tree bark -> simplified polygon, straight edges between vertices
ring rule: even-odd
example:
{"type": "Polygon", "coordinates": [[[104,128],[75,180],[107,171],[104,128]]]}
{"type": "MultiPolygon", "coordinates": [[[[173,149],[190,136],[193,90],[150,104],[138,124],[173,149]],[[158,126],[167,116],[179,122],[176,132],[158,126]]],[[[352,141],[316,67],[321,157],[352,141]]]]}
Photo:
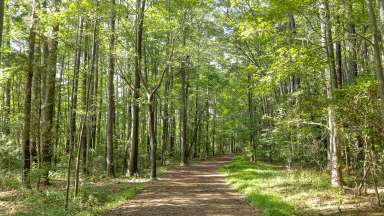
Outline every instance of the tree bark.
{"type": "Polygon", "coordinates": [[[255,137],[255,133],[254,120],[255,122],[254,115],[254,96],[252,92],[252,83],[253,81],[252,74],[248,74],[248,105],[249,125],[249,141],[251,149],[251,162],[255,162],[256,160],[256,154],[255,137]]]}
{"type": "MultiPolygon", "coordinates": [[[[97,127],[97,108],[98,86],[99,77],[98,66],[98,34],[99,24],[98,19],[95,19],[93,27],[92,44],[92,51],[91,70],[91,74],[92,74],[90,86],[91,87],[90,94],[91,94],[90,99],[90,120],[89,131],[88,131],[90,139],[87,140],[87,148],[91,149],[95,148],[96,141],[97,127]]],[[[90,151],[90,154],[87,155],[88,159],[87,158],[88,164],[89,172],[92,173],[93,165],[93,152],[95,151],[90,151]]],[[[97,0],[96,4],[97,10],[99,6],[99,1],[97,0]]]]}
{"type": "MultiPolygon", "coordinates": [[[[44,180],[45,184],[49,184],[48,173],[52,161],[53,153],[53,143],[54,111],[55,101],[56,79],[56,68],[57,58],[58,42],[58,38],[59,24],[56,22],[52,28],[52,37],[49,41],[50,45],[50,49],[49,56],[47,64],[46,86],[44,98],[44,105],[42,111],[41,145],[42,157],[42,165],[46,170],[44,174],[44,180]]],[[[60,0],[54,0],[54,11],[59,13],[59,6],[60,0]]]]}
{"type": "MultiPolygon", "coordinates": [[[[63,75],[65,68],[65,56],[63,56],[61,61],[61,65],[59,79],[57,89],[58,96],[57,101],[58,99],[57,110],[56,122],[55,131],[56,133],[55,138],[55,142],[54,149],[56,149],[58,148],[61,141],[61,132],[60,134],[61,125],[62,105],[62,92],[61,92],[63,85],[63,75]]],[[[58,158],[56,154],[53,155],[55,156],[54,161],[55,165],[57,164],[58,158]]]]}
{"type": "Polygon", "coordinates": [[[343,83],[343,77],[342,60],[342,53],[341,40],[340,42],[339,40],[335,42],[335,54],[336,66],[336,75],[337,87],[340,88],[342,87],[343,83]]]}
{"type": "MultiPolygon", "coordinates": [[[[165,165],[168,146],[169,140],[169,124],[170,126],[169,117],[169,101],[168,96],[170,89],[170,85],[171,85],[169,77],[167,77],[167,80],[165,84],[164,93],[164,99],[162,112],[162,121],[163,125],[162,132],[162,140],[161,159],[161,165],[165,165]]],[[[168,76],[170,76],[171,67],[169,67],[168,76]]]]}
{"type": "Polygon", "coordinates": [[[150,150],[150,162],[151,174],[150,172],[151,179],[156,179],[157,175],[156,170],[156,147],[157,143],[156,142],[155,123],[155,111],[154,102],[155,96],[156,95],[152,94],[147,96],[148,102],[148,123],[150,150]]]}
{"type": "Polygon", "coordinates": [[[347,16],[351,18],[347,20],[347,37],[348,57],[347,61],[348,69],[348,79],[350,83],[353,81],[358,74],[357,55],[357,38],[355,25],[352,18],[353,16],[353,11],[352,0],[345,0],[346,6],[347,16]]]}
{"type": "Polygon", "coordinates": [[[3,31],[4,15],[4,10],[5,12],[4,7],[5,7],[4,0],[0,0],[0,62],[2,59],[2,45],[3,31]]]}
{"type": "MultiPolygon", "coordinates": [[[[10,129],[9,125],[10,121],[11,101],[11,81],[12,80],[8,79],[5,84],[4,90],[5,94],[4,119],[4,132],[5,136],[10,134],[10,129]]],[[[2,47],[3,41],[4,19],[5,7],[5,0],[0,0],[0,68],[2,68],[3,60],[3,45],[2,47]]],[[[10,34],[10,24],[9,19],[11,18],[8,18],[8,26],[7,28],[9,36],[10,34]]],[[[10,47],[10,40],[9,38],[5,45],[9,45],[7,46],[10,47]]]]}
{"type": "Polygon", "coordinates": [[[31,157],[31,162],[36,161],[41,161],[37,159],[39,153],[38,152],[40,148],[40,136],[41,132],[40,129],[41,113],[42,99],[41,90],[42,92],[41,85],[41,70],[37,70],[35,71],[34,72],[33,79],[32,100],[32,120],[31,118],[32,124],[31,122],[32,128],[32,138],[31,153],[30,151],[31,157]]]}
{"type": "Polygon", "coordinates": [[[384,0],[379,0],[379,15],[380,19],[381,33],[381,41],[384,41],[384,0]]]}
{"type": "Polygon", "coordinates": [[[36,2],[33,2],[32,9],[32,23],[30,28],[29,39],[28,63],[27,74],[25,84],[25,88],[24,92],[25,96],[24,101],[24,123],[23,134],[22,151],[21,149],[22,157],[22,174],[21,178],[24,185],[29,188],[30,186],[30,180],[29,178],[31,166],[30,155],[30,136],[31,114],[31,107],[32,87],[34,64],[34,57],[35,47],[36,31],[35,27],[37,19],[36,12],[36,2]]]}
{"type": "Polygon", "coordinates": [[[145,0],[136,0],[136,12],[137,10],[136,19],[136,34],[135,57],[135,65],[133,93],[132,118],[131,141],[130,145],[131,147],[129,169],[129,176],[133,176],[138,174],[138,154],[139,132],[139,111],[140,85],[141,62],[142,56],[142,46],[143,24],[144,18],[145,0]]]}
{"type": "Polygon", "coordinates": [[[381,55],[380,48],[381,44],[381,40],[379,31],[377,26],[376,17],[374,11],[373,1],[371,0],[366,0],[367,5],[368,7],[368,11],[371,30],[372,31],[373,43],[374,58],[375,64],[376,77],[379,83],[379,95],[381,99],[381,107],[382,117],[384,120],[384,86],[383,69],[381,55]]]}
{"type": "Polygon", "coordinates": [[[180,136],[181,156],[181,165],[188,165],[188,157],[187,130],[187,99],[186,84],[187,80],[186,67],[189,57],[187,56],[182,59],[181,64],[180,74],[181,78],[181,84],[180,95],[181,99],[180,118],[180,136]]]}
{"type": "Polygon", "coordinates": [[[110,38],[109,53],[109,60],[108,83],[108,109],[107,132],[107,159],[106,157],[107,165],[107,175],[115,177],[114,163],[113,156],[113,142],[115,119],[115,104],[114,87],[115,53],[115,13],[114,9],[115,5],[115,0],[111,0],[111,6],[110,29],[111,34],[110,38]]]}
{"type": "Polygon", "coordinates": [[[205,157],[208,158],[210,154],[210,141],[209,136],[210,138],[209,127],[209,122],[210,118],[209,109],[209,91],[207,86],[206,96],[205,113],[206,126],[205,131],[206,129],[205,144],[205,157]]]}
{"type": "MultiPolygon", "coordinates": [[[[332,28],[330,22],[330,18],[329,5],[328,0],[322,0],[320,4],[321,26],[321,32],[322,34],[321,39],[322,43],[325,48],[327,55],[328,67],[325,71],[327,97],[328,101],[333,99],[333,92],[336,87],[336,74],[335,63],[332,36],[332,28]]],[[[329,157],[331,173],[331,182],[332,186],[338,187],[342,187],[342,169],[340,159],[340,147],[338,142],[336,125],[335,120],[335,111],[333,105],[328,105],[328,119],[329,141],[329,157]]]]}

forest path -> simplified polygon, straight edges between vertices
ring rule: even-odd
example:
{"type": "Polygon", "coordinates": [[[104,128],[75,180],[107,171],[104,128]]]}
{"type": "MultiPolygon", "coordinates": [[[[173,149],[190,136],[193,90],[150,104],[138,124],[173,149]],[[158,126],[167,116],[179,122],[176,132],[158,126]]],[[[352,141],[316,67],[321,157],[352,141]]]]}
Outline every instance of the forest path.
{"type": "Polygon", "coordinates": [[[218,170],[220,166],[231,161],[232,156],[226,155],[212,158],[208,160],[184,167],[174,167],[167,171],[159,180],[150,182],[146,185],[144,190],[126,203],[104,215],[117,215],[154,216],[234,216],[254,216],[261,215],[259,211],[249,206],[242,196],[225,183],[224,176],[218,170]]]}

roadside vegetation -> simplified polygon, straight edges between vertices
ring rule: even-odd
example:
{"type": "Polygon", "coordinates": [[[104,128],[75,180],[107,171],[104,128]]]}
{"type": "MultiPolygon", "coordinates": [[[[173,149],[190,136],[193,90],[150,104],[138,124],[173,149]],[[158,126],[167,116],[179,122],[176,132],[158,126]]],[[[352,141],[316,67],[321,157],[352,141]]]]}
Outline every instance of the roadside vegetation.
{"type": "MultiPolygon", "coordinates": [[[[63,208],[63,203],[65,203],[66,190],[65,189],[65,176],[60,172],[52,173],[52,177],[51,185],[45,186],[40,186],[38,191],[35,186],[32,190],[23,188],[21,179],[17,178],[15,174],[9,174],[0,176],[0,215],[7,215],[50,216],[63,216],[72,215],[83,216],[100,215],[109,210],[117,207],[126,202],[143,189],[145,182],[149,182],[149,177],[146,173],[137,178],[121,176],[116,178],[112,178],[101,175],[96,175],[87,179],[81,179],[81,189],[79,195],[69,203],[68,209],[63,208]]],[[[167,169],[176,163],[170,161],[170,164],[159,168],[159,175],[164,174],[167,169]]]]}
{"type": "MultiPolygon", "coordinates": [[[[70,202],[67,211],[63,206],[65,199],[65,180],[59,177],[52,181],[52,185],[41,188],[41,191],[26,189],[22,189],[19,179],[9,176],[5,176],[0,179],[2,187],[0,191],[0,215],[53,215],[57,216],[72,215],[99,215],[105,211],[118,206],[127,201],[143,188],[143,184],[139,181],[124,177],[112,179],[112,178],[95,179],[87,181],[87,183],[83,185],[78,197],[70,202]]],[[[140,181],[146,181],[144,179],[140,181]]]]}
{"type": "Polygon", "coordinates": [[[221,171],[226,174],[226,181],[245,196],[248,202],[253,206],[261,209],[264,216],[319,215],[383,215],[384,209],[377,207],[372,207],[371,200],[374,200],[374,194],[368,192],[368,196],[362,197],[354,196],[353,192],[332,187],[330,183],[330,178],[327,173],[315,170],[300,168],[293,168],[289,169],[285,166],[257,161],[256,163],[249,162],[249,159],[245,156],[237,156],[231,163],[222,167],[221,171]]]}

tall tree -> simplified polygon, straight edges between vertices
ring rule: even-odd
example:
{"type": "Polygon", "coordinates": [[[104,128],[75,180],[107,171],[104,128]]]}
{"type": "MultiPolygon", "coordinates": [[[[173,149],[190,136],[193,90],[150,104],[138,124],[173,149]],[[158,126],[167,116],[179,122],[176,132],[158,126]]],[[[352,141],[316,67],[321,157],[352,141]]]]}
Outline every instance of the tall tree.
{"type": "Polygon", "coordinates": [[[75,139],[76,119],[77,95],[78,82],[80,62],[80,56],[81,52],[80,50],[83,31],[83,21],[81,16],[79,16],[78,19],[75,47],[76,46],[75,52],[74,63],[74,71],[72,83],[71,102],[69,112],[68,135],[67,142],[68,158],[67,173],[66,192],[66,196],[65,207],[67,210],[69,203],[69,196],[70,190],[71,178],[72,158],[73,160],[72,154],[74,146],[75,139]]]}
{"type": "Polygon", "coordinates": [[[381,55],[380,47],[381,45],[381,40],[379,31],[377,25],[376,16],[374,10],[373,1],[371,0],[366,0],[369,18],[373,41],[374,60],[375,64],[376,77],[379,83],[379,97],[380,95],[382,105],[381,106],[382,117],[384,120],[384,84],[383,69],[381,55]]]}
{"type": "MultiPolygon", "coordinates": [[[[180,153],[181,165],[188,165],[188,146],[187,135],[188,121],[187,94],[187,67],[189,63],[191,57],[185,54],[181,59],[180,66],[180,80],[181,84],[180,91],[180,98],[181,102],[180,111],[180,153]]],[[[186,24],[187,23],[182,23],[182,46],[186,48],[187,33],[187,29],[186,24]]],[[[183,14],[183,19],[186,19],[187,13],[185,10],[183,14]]],[[[187,21],[183,20],[183,22],[187,21]]]]}
{"type": "Polygon", "coordinates": [[[4,6],[5,8],[4,0],[0,0],[0,60],[2,56],[2,46],[3,32],[4,16],[4,10],[5,12],[4,6]]]}
{"type": "MultiPolygon", "coordinates": [[[[320,3],[321,25],[321,39],[324,47],[327,54],[327,61],[328,65],[325,70],[325,74],[327,95],[327,99],[332,100],[334,96],[333,97],[333,92],[336,87],[336,71],[333,45],[332,36],[332,27],[330,21],[330,15],[329,4],[328,0],[322,0],[320,3]]],[[[335,110],[333,105],[328,105],[328,123],[329,141],[328,145],[329,157],[331,173],[331,184],[334,186],[342,186],[342,170],[340,160],[340,147],[338,142],[337,133],[335,114],[335,110]]]]}
{"type": "Polygon", "coordinates": [[[30,183],[29,176],[31,167],[30,156],[30,136],[31,114],[31,102],[32,86],[34,66],[35,43],[36,37],[36,31],[37,13],[36,11],[37,3],[34,1],[32,5],[32,9],[31,22],[29,37],[28,65],[26,76],[24,95],[25,95],[24,102],[24,125],[23,134],[22,151],[21,149],[22,157],[22,181],[26,187],[30,187],[30,183]]]}
{"type": "Polygon", "coordinates": [[[144,15],[146,0],[136,0],[136,8],[135,31],[135,46],[134,69],[134,77],[133,86],[132,117],[131,135],[130,142],[131,151],[130,152],[129,175],[132,176],[138,174],[138,154],[139,132],[139,112],[140,84],[141,65],[142,55],[142,43],[143,33],[144,15]]]}
{"type": "Polygon", "coordinates": [[[115,51],[115,0],[111,0],[110,30],[109,59],[108,82],[108,109],[107,132],[107,145],[106,147],[107,151],[106,155],[107,167],[107,176],[115,176],[114,164],[113,155],[113,140],[115,120],[115,106],[114,85],[115,51]]]}
{"type": "Polygon", "coordinates": [[[347,24],[347,35],[348,57],[347,62],[348,60],[348,78],[349,82],[353,82],[351,81],[358,75],[357,56],[357,40],[356,29],[355,24],[353,20],[353,11],[352,0],[345,0],[346,9],[347,13],[348,14],[346,15],[352,19],[348,19],[347,24]]]}
{"type": "MultiPolygon", "coordinates": [[[[49,56],[47,64],[47,73],[44,82],[46,82],[46,88],[44,94],[44,105],[42,110],[41,147],[43,168],[47,170],[44,175],[44,181],[47,185],[49,182],[48,175],[48,171],[52,161],[53,153],[53,145],[54,139],[53,135],[54,121],[55,99],[56,81],[57,58],[58,52],[59,23],[57,20],[52,27],[52,35],[49,41],[49,56]]],[[[60,0],[55,0],[53,9],[54,13],[59,13],[60,7],[59,8],[60,0]]]]}
{"type": "Polygon", "coordinates": [[[142,78],[143,75],[140,72],[141,79],[146,92],[147,103],[148,105],[147,122],[149,138],[150,156],[150,163],[151,173],[150,175],[153,180],[157,177],[156,162],[156,152],[157,142],[156,133],[156,129],[155,104],[155,100],[156,94],[162,83],[164,77],[167,71],[169,70],[173,55],[173,39],[171,43],[169,40],[172,48],[167,52],[169,52],[169,56],[167,60],[167,64],[159,79],[153,88],[149,87],[148,80],[142,78]]]}

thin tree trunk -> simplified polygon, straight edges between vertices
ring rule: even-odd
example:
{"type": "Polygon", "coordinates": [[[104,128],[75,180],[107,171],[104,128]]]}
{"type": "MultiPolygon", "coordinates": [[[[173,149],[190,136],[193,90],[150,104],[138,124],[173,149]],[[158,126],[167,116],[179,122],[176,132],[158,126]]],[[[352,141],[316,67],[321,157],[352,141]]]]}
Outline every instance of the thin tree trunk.
{"type": "MultiPolygon", "coordinates": [[[[90,80],[90,78],[91,74],[90,74],[88,69],[89,63],[89,53],[88,49],[89,43],[89,36],[85,34],[84,46],[85,48],[83,54],[83,61],[82,80],[81,78],[82,84],[81,98],[82,106],[82,113],[84,113],[89,103],[87,99],[87,93],[89,90],[87,87],[90,80]]],[[[87,141],[89,138],[87,137],[88,125],[88,118],[84,120],[84,126],[83,132],[81,137],[80,135],[80,142],[82,150],[82,163],[83,173],[87,174],[88,173],[87,166],[87,158],[88,150],[86,146],[87,146],[87,141]]],[[[88,30],[89,22],[90,21],[87,21],[85,27],[86,31],[88,30]]],[[[82,117],[85,114],[81,114],[82,117]]]]}
{"type": "MultiPolygon", "coordinates": [[[[60,131],[61,121],[62,103],[62,94],[61,90],[63,85],[62,80],[63,82],[63,76],[65,65],[64,67],[65,61],[64,63],[65,57],[63,57],[61,64],[61,66],[59,80],[57,88],[58,98],[57,114],[56,119],[56,129],[55,144],[54,148],[57,149],[61,140],[61,135],[60,131]]],[[[58,160],[57,156],[55,153],[55,160],[54,158],[55,165],[58,160]]]]}
{"type": "Polygon", "coordinates": [[[5,7],[4,0],[0,0],[0,65],[1,67],[2,59],[2,47],[3,35],[3,31],[4,15],[4,10],[5,12],[4,7],[5,7]]]}
{"type": "Polygon", "coordinates": [[[210,142],[209,135],[210,137],[209,128],[209,121],[210,117],[209,112],[209,91],[207,86],[206,100],[205,111],[206,126],[205,130],[206,130],[205,142],[206,154],[206,159],[210,154],[210,142]]]}
{"type": "Polygon", "coordinates": [[[70,185],[71,177],[72,155],[73,150],[74,146],[74,140],[76,125],[76,121],[75,123],[76,118],[77,96],[78,78],[79,74],[80,60],[80,49],[82,34],[82,19],[83,18],[79,17],[78,22],[76,40],[76,45],[74,65],[74,75],[72,83],[71,102],[69,117],[69,123],[68,128],[69,132],[67,148],[68,148],[68,159],[67,172],[66,193],[66,197],[65,208],[68,209],[69,199],[70,185]]]}
{"type": "MultiPolygon", "coordinates": [[[[5,108],[4,106],[5,115],[4,122],[5,126],[4,131],[5,135],[9,135],[10,133],[10,125],[9,127],[11,116],[11,80],[9,77],[6,81],[4,90],[5,92],[5,108]]],[[[6,47],[10,49],[10,41],[11,27],[10,16],[8,16],[6,20],[7,24],[6,33],[7,31],[8,36],[7,40],[5,42],[6,47]]],[[[1,44],[0,47],[0,67],[2,67],[3,61],[3,56],[2,54],[3,48],[1,44]]],[[[3,32],[3,27],[4,19],[0,24],[1,26],[2,24],[1,32],[1,36],[3,32]]],[[[4,0],[1,0],[3,5],[2,10],[5,10],[4,0]]],[[[1,38],[1,43],[2,45],[3,40],[2,35],[1,38]]],[[[4,17],[4,11],[0,14],[4,17]]]]}
{"type": "Polygon", "coordinates": [[[189,57],[185,57],[182,61],[181,64],[181,68],[180,72],[181,78],[181,84],[180,95],[181,99],[180,120],[180,136],[181,156],[181,164],[184,165],[188,165],[188,158],[187,151],[188,153],[187,138],[187,100],[186,87],[187,83],[186,66],[188,58],[189,57]]]}
{"type": "MultiPolygon", "coordinates": [[[[76,161],[75,176],[75,191],[74,196],[77,197],[79,192],[80,183],[79,179],[80,167],[80,161],[82,149],[82,147],[84,147],[81,142],[81,138],[85,132],[85,128],[86,122],[88,118],[89,110],[89,103],[86,103],[85,112],[82,119],[80,123],[80,131],[77,144],[77,150],[78,148],[76,161]]],[[[91,93],[90,89],[91,82],[88,82],[86,88],[86,96],[85,101],[89,101],[90,97],[90,93],[91,93]]]]}
{"type": "Polygon", "coordinates": [[[81,43],[83,31],[83,22],[82,17],[79,17],[77,31],[76,42],[76,46],[74,64],[74,72],[72,84],[71,101],[71,105],[69,119],[69,126],[68,131],[69,129],[68,145],[67,147],[73,149],[75,141],[75,137],[77,108],[77,96],[79,77],[81,54],[81,43]]]}
{"type": "MultiPolygon", "coordinates": [[[[170,86],[171,84],[169,78],[169,76],[165,85],[164,92],[164,97],[163,108],[162,113],[163,111],[162,118],[163,125],[162,132],[162,140],[161,159],[161,165],[165,165],[166,161],[166,157],[168,146],[167,146],[169,142],[169,103],[168,95],[170,90],[170,86]]],[[[168,74],[170,74],[171,68],[170,66],[168,74]]]]}
{"type": "MultiPolygon", "coordinates": [[[[87,149],[95,149],[96,139],[97,107],[98,85],[99,76],[98,69],[98,33],[99,23],[97,17],[94,22],[93,29],[92,42],[92,53],[91,68],[91,72],[92,76],[90,85],[91,89],[90,108],[90,124],[89,128],[90,138],[87,143],[87,149]]],[[[92,175],[93,171],[93,152],[95,151],[91,151],[87,158],[89,171],[92,175]]],[[[98,9],[99,1],[97,0],[96,6],[98,9]]]]}
{"type": "Polygon", "coordinates": [[[251,151],[251,162],[255,162],[256,161],[256,157],[255,153],[256,153],[254,130],[255,130],[254,125],[254,112],[253,108],[254,108],[253,102],[252,83],[253,82],[251,74],[248,74],[248,80],[249,84],[248,91],[248,106],[249,124],[249,134],[251,151]]]}

